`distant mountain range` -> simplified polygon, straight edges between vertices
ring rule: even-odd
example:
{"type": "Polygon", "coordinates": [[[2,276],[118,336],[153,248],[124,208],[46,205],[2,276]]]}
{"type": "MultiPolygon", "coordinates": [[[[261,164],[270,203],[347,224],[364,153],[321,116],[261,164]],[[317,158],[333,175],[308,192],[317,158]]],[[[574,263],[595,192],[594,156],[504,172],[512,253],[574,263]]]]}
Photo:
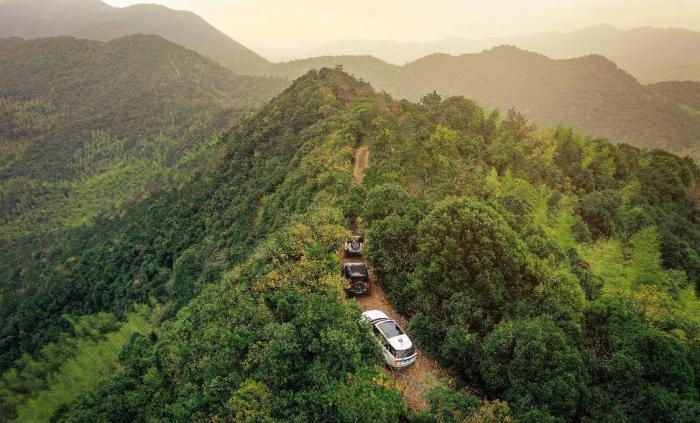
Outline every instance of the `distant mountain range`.
{"type": "MultiPolygon", "coordinates": [[[[365,50],[381,56],[390,51],[398,61],[436,49],[454,53],[463,50],[477,50],[490,44],[509,42],[517,44],[519,48],[503,46],[476,53],[453,56],[444,53],[428,55],[402,66],[391,64],[369,55],[323,56],[272,64],[217,30],[196,15],[159,6],[141,5],[117,9],[96,0],[7,0],[0,4],[0,36],[40,37],[68,34],[78,37],[104,40],[134,33],[153,33],[207,56],[239,74],[295,79],[309,70],[342,64],[346,70],[397,97],[415,100],[432,91],[445,95],[462,95],[503,112],[514,107],[542,126],[571,126],[584,133],[644,147],[664,148],[680,154],[700,155],[700,109],[694,101],[700,82],[645,85],[637,81],[656,81],[679,79],[700,80],[700,33],[683,30],[644,28],[626,31],[603,25],[569,33],[552,33],[474,42],[454,39],[434,44],[398,44],[390,42],[364,44],[348,43],[327,47],[327,51],[357,53],[365,50]],[[547,55],[526,51],[522,48],[541,52],[547,55]]],[[[278,78],[272,82],[270,93],[282,89],[278,78]]]]}
{"type": "Polygon", "coordinates": [[[16,36],[26,38],[47,37],[63,35],[69,35],[82,38],[106,41],[127,35],[140,33],[158,35],[173,42],[194,50],[216,61],[237,73],[254,75],[263,73],[269,62],[221,32],[194,13],[174,10],[159,5],[143,4],[122,8],[111,7],[100,0],[6,0],[0,3],[0,37],[16,36]]]}
{"type": "Polygon", "coordinates": [[[644,83],[672,80],[700,80],[700,33],[683,29],[669,28],[665,29],[648,27],[622,30],[610,25],[599,25],[567,33],[555,32],[494,38],[478,39],[451,38],[428,42],[402,42],[390,40],[347,40],[328,44],[311,52],[310,56],[371,55],[394,64],[404,64],[434,53],[443,53],[457,55],[468,53],[475,53],[501,45],[514,45],[520,48],[544,54],[553,58],[570,58],[593,54],[600,54],[610,59],[644,83]]]}
{"type": "Polygon", "coordinates": [[[457,56],[434,54],[403,66],[392,65],[370,56],[323,57],[294,61],[276,65],[277,75],[293,79],[311,68],[330,67],[341,64],[345,70],[398,97],[416,100],[425,94],[434,90],[443,95],[463,95],[491,108],[498,108],[503,112],[513,107],[545,127],[560,125],[571,126],[584,133],[644,147],[663,148],[683,154],[697,155],[700,142],[700,114],[697,102],[700,82],[660,84],[646,86],[602,56],[594,55],[564,60],[555,60],[539,54],[504,46],[479,53],[457,56]]]}
{"type": "MultiPolygon", "coordinates": [[[[671,80],[700,80],[700,33],[683,29],[647,27],[623,30],[610,25],[599,25],[571,32],[552,32],[480,39],[452,38],[427,42],[408,42],[388,40],[348,40],[331,43],[309,52],[307,57],[355,55],[370,55],[392,64],[404,64],[435,53],[458,55],[478,52],[502,45],[512,45],[557,59],[570,58],[593,54],[600,54],[610,59],[643,83],[650,83],[671,80]]],[[[193,12],[173,10],[160,5],[142,4],[121,8],[109,6],[100,0],[0,0],[0,37],[16,36],[29,38],[65,35],[105,41],[136,33],[155,34],[191,49],[220,63],[239,74],[261,75],[275,73],[272,63],[218,30],[193,12]]]]}

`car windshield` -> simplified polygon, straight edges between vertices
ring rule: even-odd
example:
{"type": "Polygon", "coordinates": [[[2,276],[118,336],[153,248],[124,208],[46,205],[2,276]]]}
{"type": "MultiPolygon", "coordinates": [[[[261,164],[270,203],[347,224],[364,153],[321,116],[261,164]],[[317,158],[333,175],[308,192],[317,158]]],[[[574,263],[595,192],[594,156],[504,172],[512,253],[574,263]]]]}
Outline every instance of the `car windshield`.
{"type": "Polygon", "coordinates": [[[362,275],[366,274],[366,268],[364,265],[360,264],[356,265],[350,265],[349,267],[350,273],[357,274],[355,273],[364,274],[362,275]]]}
{"type": "Polygon", "coordinates": [[[398,359],[401,359],[413,356],[415,353],[415,346],[414,348],[413,346],[409,348],[404,350],[398,350],[394,352],[393,353],[394,357],[398,359]]]}
{"type": "Polygon", "coordinates": [[[377,326],[381,332],[385,335],[386,338],[392,338],[396,336],[403,335],[404,333],[398,325],[393,321],[386,321],[378,324],[377,326]]]}

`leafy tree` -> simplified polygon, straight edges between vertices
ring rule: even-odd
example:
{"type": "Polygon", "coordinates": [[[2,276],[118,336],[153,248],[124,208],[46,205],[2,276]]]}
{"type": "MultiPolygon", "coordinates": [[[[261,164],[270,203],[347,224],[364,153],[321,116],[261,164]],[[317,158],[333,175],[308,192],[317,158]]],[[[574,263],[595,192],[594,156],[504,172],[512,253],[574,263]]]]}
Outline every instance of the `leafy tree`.
{"type": "Polygon", "coordinates": [[[543,408],[549,410],[552,414],[570,419],[587,403],[587,377],[582,356],[565,334],[557,327],[552,319],[547,317],[541,317],[534,319],[502,321],[484,341],[484,355],[481,364],[481,373],[485,383],[491,392],[502,397],[521,411],[526,411],[532,408],[543,408]]]}
{"type": "Polygon", "coordinates": [[[595,191],[582,197],[577,206],[579,214],[588,227],[594,239],[606,236],[611,236],[616,233],[618,226],[618,222],[617,211],[621,205],[621,201],[617,192],[610,190],[604,191],[595,191]]]}
{"type": "Polygon", "coordinates": [[[418,295],[416,302],[421,310],[432,310],[430,314],[439,315],[454,293],[465,292],[477,299],[477,304],[486,311],[488,319],[498,319],[511,310],[521,298],[528,296],[538,281],[538,275],[530,254],[526,247],[504,220],[494,209],[477,200],[456,198],[447,200],[437,206],[420,224],[417,260],[418,265],[413,275],[418,295]]]}
{"type": "Polygon", "coordinates": [[[336,422],[399,422],[407,413],[407,407],[396,390],[391,388],[391,381],[386,374],[381,373],[376,369],[368,368],[349,376],[347,382],[329,387],[329,398],[337,412],[336,422]]]}

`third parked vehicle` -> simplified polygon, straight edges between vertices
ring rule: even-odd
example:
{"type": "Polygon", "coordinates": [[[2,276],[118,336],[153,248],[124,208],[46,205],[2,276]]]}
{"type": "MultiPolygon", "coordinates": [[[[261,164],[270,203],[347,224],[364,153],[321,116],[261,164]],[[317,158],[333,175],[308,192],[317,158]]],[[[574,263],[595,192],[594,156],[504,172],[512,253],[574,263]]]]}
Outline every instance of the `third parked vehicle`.
{"type": "Polygon", "coordinates": [[[373,331],[381,346],[385,360],[390,367],[397,368],[405,367],[412,364],[416,361],[417,355],[416,350],[411,341],[395,321],[389,318],[386,314],[379,310],[368,310],[362,314],[362,320],[372,323],[373,331]]]}

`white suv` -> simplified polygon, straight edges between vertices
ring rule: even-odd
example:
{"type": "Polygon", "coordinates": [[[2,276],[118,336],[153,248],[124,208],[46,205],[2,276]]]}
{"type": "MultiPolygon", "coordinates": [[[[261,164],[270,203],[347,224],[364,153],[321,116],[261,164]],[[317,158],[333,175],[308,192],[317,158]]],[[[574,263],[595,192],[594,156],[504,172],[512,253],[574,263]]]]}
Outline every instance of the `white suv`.
{"type": "Polygon", "coordinates": [[[390,319],[386,314],[378,310],[370,310],[362,313],[362,320],[372,323],[373,331],[381,346],[384,357],[388,365],[394,368],[399,368],[408,366],[412,364],[416,361],[417,354],[415,348],[409,338],[394,320],[390,319]]]}

